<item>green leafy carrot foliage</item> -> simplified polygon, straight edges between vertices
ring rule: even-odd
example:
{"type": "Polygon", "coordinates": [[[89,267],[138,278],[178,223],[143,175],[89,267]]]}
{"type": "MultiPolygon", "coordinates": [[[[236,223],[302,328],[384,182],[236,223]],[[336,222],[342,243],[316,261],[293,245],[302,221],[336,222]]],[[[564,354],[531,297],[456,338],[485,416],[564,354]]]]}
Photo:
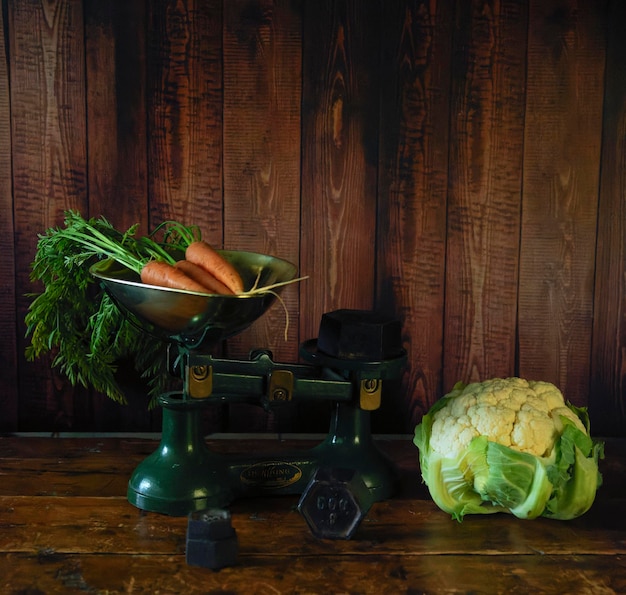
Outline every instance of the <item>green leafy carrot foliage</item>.
{"type": "Polygon", "coordinates": [[[110,258],[139,273],[146,262],[155,259],[174,262],[169,250],[171,246],[179,249],[199,232],[194,228],[187,228],[175,222],[166,222],[158,227],[162,237],[159,242],[151,236],[136,237],[138,224],[121,233],[104,218],[84,219],[77,211],[66,211],[63,227],[51,228],[39,236],[35,258],[31,266],[31,281],[43,290],[29,294],[32,300],[25,318],[26,334],[30,339],[25,355],[30,361],[47,354],[52,355],[52,365],[60,370],[72,384],[94,389],[121,403],[126,403],[126,398],[116,375],[120,360],[133,360],[137,372],[148,384],[152,401],[163,390],[167,377],[166,344],[141,331],[119,309],[89,271],[90,266],[103,258],[110,258]]]}

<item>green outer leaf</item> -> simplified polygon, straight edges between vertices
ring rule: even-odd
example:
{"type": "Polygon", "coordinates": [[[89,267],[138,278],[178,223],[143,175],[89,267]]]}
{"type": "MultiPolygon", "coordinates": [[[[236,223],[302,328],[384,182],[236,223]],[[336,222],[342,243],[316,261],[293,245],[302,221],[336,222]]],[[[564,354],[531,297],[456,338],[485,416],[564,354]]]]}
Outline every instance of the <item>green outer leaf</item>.
{"type": "Polygon", "coordinates": [[[436,504],[443,510],[451,514],[452,518],[458,521],[462,521],[463,517],[468,514],[488,514],[505,511],[504,509],[484,501],[474,489],[472,483],[467,477],[471,478],[471,473],[464,464],[459,465],[459,461],[435,455],[433,463],[429,467],[429,474],[426,482],[432,497],[436,504]]]}
{"type": "Polygon", "coordinates": [[[595,499],[597,488],[600,484],[597,460],[597,456],[586,457],[576,445],[575,450],[576,461],[571,470],[571,478],[560,491],[555,493],[552,499],[548,503],[543,516],[555,519],[564,520],[572,519],[582,515],[590,509],[595,499]]]}
{"type": "MultiPolygon", "coordinates": [[[[548,466],[548,472],[554,486],[552,497],[547,504],[544,516],[562,520],[566,520],[578,517],[587,512],[594,502],[597,490],[602,485],[602,477],[599,471],[599,459],[603,457],[603,443],[593,439],[584,433],[567,418],[562,418],[564,429],[556,444],[554,462],[548,466]]],[[[586,415],[586,409],[577,409],[581,414],[586,415]]]]}
{"type": "Polygon", "coordinates": [[[423,480],[436,504],[456,520],[461,521],[466,514],[491,514],[505,510],[485,502],[475,490],[473,484],[473,469],[484,465],[487,440],[483,439],[475,440],[474,448],[466,452],[464,456],[457,458],[444,457],[430,448],[430,438],[432,431],[433,414],[446,405],[445,399],[440,399],[423,418],[421,423],[415,428],[414,441],[419,450],[420,467],[423,480]]]}
{"type": "Polygon", "coordinates": [[[522,502],[516,506],[510,508],[510,512],[518,518],[527,519],[533,519],[542,515],[545,510],[546,504],[552,493],[552,485],[547,476],[546,470],[540,457],[535,457],[535,466],[532,483],[528,490],[528,497],[522,502]]]}
{"type": "MultiPolygon", "coordinates": [[[[487,441],[486,454],[486,465],[482,468],[474,468],[474,486],[481,498],[509,511],[517,517],[531,519],[541,515],[552,492],[552,485],[548,479],[545,467],[540,457],[526,453],[522,453],[492,441],[487,441]]],[[[480,439],[473,439],[473,443],[480,439]]],[[[471,443],[470,449],[474,447],[471,443]]]]}

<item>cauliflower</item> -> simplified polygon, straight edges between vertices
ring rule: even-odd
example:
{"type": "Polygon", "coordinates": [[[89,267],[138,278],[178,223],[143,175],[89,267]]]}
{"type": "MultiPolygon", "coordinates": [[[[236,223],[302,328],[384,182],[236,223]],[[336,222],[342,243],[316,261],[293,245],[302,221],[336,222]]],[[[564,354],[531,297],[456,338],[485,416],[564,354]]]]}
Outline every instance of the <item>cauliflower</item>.
{"type": "Polygon", "coordinates": [[[433,427],[431,439],[431,448],[443,455],[454,456],[466,450],[472,439],[478,436],[485,436],[490,440],[522,452],[526,452],[539,456],[547,456],[551,452],[557,436],[563,429],[562,416],[568,418],[584,433],[585,427],[576,413],[566,406],[562,393],[555,385],[546,382],[525,380],[520,378],[497,378],[456,388],[447,396],[451,399],[448,407],[436,411],[433,417],[433,427]]]}
{"type": "Polygon", "coordinates": [[[447,395],[433,406],[416,428],[414,442],[419,449],[422,476],[435,502],[458,520],[471,513],[509,512],[521,518],[534,518],[541,515],[562,519],[573,518],[587,511],[602,480],[597,466],[603,445],[592,440],[589,434],[589,420],[585,409],[576,407],[566,402],[560,390],[552,383],[514,378],[495,378],[467,385],[459,384],[447,395]]]}

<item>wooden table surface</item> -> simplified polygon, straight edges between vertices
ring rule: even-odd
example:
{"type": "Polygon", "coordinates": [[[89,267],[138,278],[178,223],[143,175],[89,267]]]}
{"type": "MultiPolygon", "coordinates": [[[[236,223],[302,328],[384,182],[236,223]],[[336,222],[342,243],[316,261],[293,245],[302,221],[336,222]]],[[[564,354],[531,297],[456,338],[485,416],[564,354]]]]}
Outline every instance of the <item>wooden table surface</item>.
{"type": "MultiPolygon", "coordinates": [[[[505,514],[468,517],[459,524],[436,507],[420,481],[416,450],[409,439],[380,439],[380,446],[396,461],[402,474],[402,489],[395,498],[374,505],[351,540],[320,540],[313,537],[296,507],[297,495],[237,501],[230,508],[240,547],[236,565],[216,571],[187,565],[185,555],[187,518],[142,512],[126,501],[126,486],[134,467],[157,447],[154,439],[117,437],[0,437],[0,592],[27,594],[68,593],[143,593],[147,594],[242,593],[276,594],[283,593],[572,593],[581,594],[626,593],[626,441],[608,440],[601,468],[605,481],[590,512],[574,521],[520,520],[505,514]]],[[[216,450],[276,450],[291,444],[275,439],[246,441],[228,439],[208,442],[216,450]]]]}

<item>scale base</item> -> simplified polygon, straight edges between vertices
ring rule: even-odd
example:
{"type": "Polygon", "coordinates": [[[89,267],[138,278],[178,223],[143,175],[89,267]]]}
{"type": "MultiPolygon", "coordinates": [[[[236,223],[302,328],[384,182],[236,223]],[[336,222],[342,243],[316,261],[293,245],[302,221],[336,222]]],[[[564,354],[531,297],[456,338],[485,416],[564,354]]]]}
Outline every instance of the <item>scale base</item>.
{"type": "Polygon", "coordinates": [[[222,455],[211,452],[200,433],[199,413],[204,405],[203,401],[185,400],[174,394],[161,397],[163,408],[163,433],[159,447],[136,468],[129,482],[127,496],[129,502],[142,510],[176,516],[184,516],[194,512],[211,508],[224,508],[237,498],[249,497],[302,494],[317,470],[322,467],[351,469],[358,473],[369,491],[373,502],[387,499],[394,495],[398,486],[398,475],[394,464],[381,452],[370,434],[370,414],[349,403],[338,403],[332,417],[331,430],[324,441],[309,450],[293,450],[259,457],[249,454],[222,455]]]}
{"type": "Polygon", "coordinates": [[[221,464],[214,462],[202,465],[184,464],[177,474],[170,464],[150,457],[137,467],[130,480],[127,491],[127,499],[133,505],[142,510],[175,516],[185,516],[190,513],[213,508],[223,508],[233,500],[233,493],[229,490],[227,475],[219,470],[221,464]]]}
{"type": "Polygon", "coordinates": [[[220,458],[208,449],[200,432],[200,413],[203,407],[202,402],[183,400],[175,392],[160,397],[163,408],[163,430],[159,447],[136,468],[130,479],[127,492],[128,502],[143,510],[179,516],[213,507],[223,507],[232,500],[233,494],[230,488],[228,468],[220,458]]]}

